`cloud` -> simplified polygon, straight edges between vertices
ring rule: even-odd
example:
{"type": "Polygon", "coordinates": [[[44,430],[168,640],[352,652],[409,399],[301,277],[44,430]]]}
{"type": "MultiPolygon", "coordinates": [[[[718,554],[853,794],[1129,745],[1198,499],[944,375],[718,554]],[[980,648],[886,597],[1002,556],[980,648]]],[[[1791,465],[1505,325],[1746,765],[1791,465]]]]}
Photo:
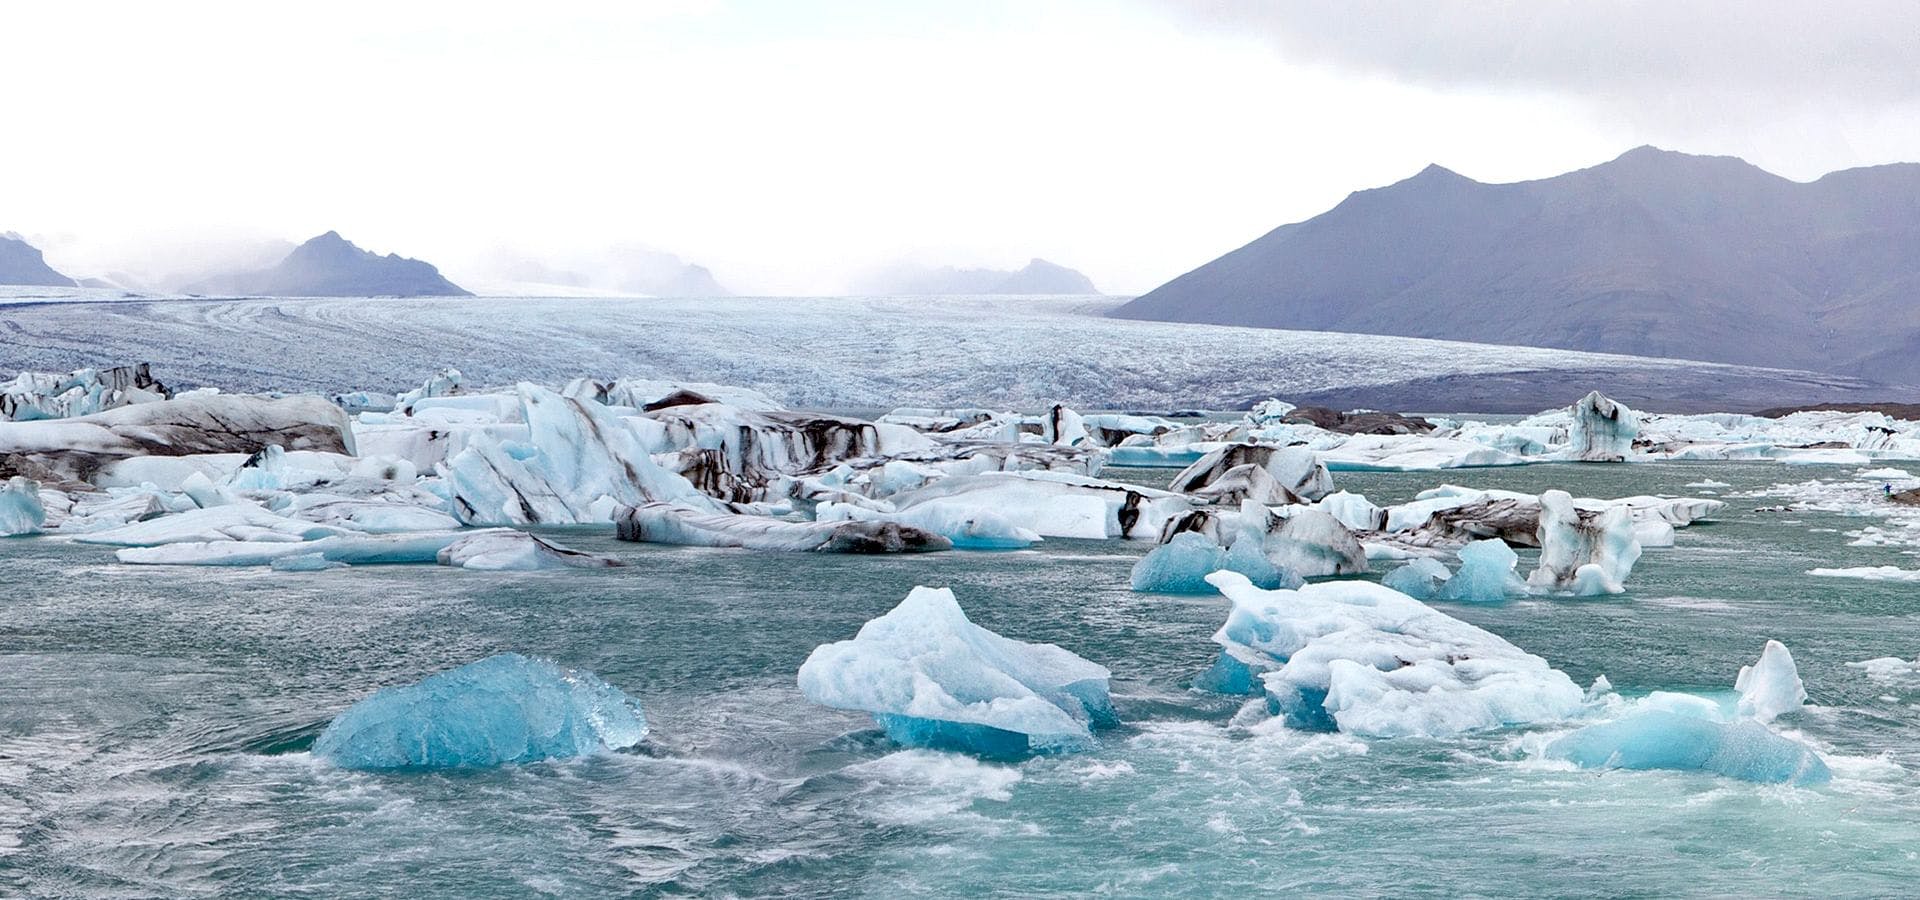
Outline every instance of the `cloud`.
{"type": "Polygon", "coordinates": [[[1720,122],[1768,114],[1783,107],[1865,110],[1920,103],[1920,59],[1913,48],[1920,31],[1920,5],[1907,0],[1840,0],[1816,4],[1793,0],[1374,0],[1155,0],[1193,22],[1236,33],[1261,34],[1292,60],[1368,72],[1431,87],[1536,91],[1578,97],[1630,117],[1669,125],[1685,116],[1720,122]]]}

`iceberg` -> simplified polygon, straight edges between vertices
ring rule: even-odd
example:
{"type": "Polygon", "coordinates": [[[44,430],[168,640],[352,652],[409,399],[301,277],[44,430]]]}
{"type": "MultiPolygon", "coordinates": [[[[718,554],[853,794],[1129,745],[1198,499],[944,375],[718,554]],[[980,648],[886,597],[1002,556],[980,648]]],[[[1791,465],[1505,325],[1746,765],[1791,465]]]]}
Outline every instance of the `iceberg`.
{"type": "Polygon", "coordinates": [[[1789,650],[1780,642],[1769,639],[1760,658],[1754,665],[1741,667],[1734,688],[1740,695],[1737,705],[1737,712],[1763,723],[1770,722],[1780,715],[1801,710],[1808,696],[1789,650]]]}
{"type": "Polygon", "coordinates": [[[1724,721],[1680,709],[1651,708],[1636,712],[1620,720],[1587,726],[1552,742],[1547,749],[1548,756],[1568,760],[1583,768],[1656,769],[1708,772],[1743,780],[1770,784],[1819,785],[1831,779],[1828,767],[1812,749],[1797,741],[1776,734],[1755,720],[1724,721]]]}
{"type": "Polygon", "coordinates": [[[1168,542],[1154,547],[1133,566],[1131,573],[1131,589],[1138,592],[1209,594],[1213,589],[1205,576],[1214,571],[1227,570],[1243,574],[1255,585],[1268,589],[1299,587],[1303,582],[1299,576],[1275,565],[1259,550],[1259,540],[1236,541],[1232,548],[1224,548],[1205,534],[1189,531],[1174,534],[1168,542]]]}
{"type": "Polygon", "coordinates": [[[275,443],[291,450],[317,450],[350,455],[355,451],[350,421],[343,410],[319,396],[272,397],[247,395],[197,394],[128,405],[74,418],[0,423],[0,456],[15,456],[68,480],[86,481],[112,461],[141,456],[180,456],[235,453],[249,455],[275,443]]]}
{"type": "Polygon", "coordinates": [[[39,483],[23,477],[15,476],[8,479],[0,490],[0,537],[26,535],[40,531],[47,521],[47,513],[40,497],[39,483]]]}
{"type": "Polygon", "coordinates": [[[313,572],[349,568],[348,564],[329,560],[321,553],[306,553],[273,558],[269,565],[274,571],[287,572],[313,572]]]}
{"type": "Polygon", "coordinates": [[[1624,592],[1624,582],[1641,553],[1631,512],[1626,506],[1610,506],[1593,515],[1582,515],[1566,492],[1555,490],[1541,494],[1538,539],[1541,550],[1538,565],[1528,578],[1528,583],[1543,590],[1564,591],[1580,597],[1624,592]]]}
{"type": "Polygon", "coordinates": [[[609,522],[619,507],[663,500],[710,509],[717,506],[688,480],[655,464],[636,432],[624,425],[611,409],[593,401],[564,396],[531,384],[521,384],[517,392],[526,425],[526,441],[516,441],[484,432],[472,433],[465,447],[443,463],[442,474],[450,486],[455,516],[469,525],[597,524],[609,522]]]}
{"type": "Polygon", "coordinates": [[[115,551],[116,558],[125,564],[147,565],[268,566],[281,559],[296,556],[319,555],[330,561],[354,565],[399,564],[430,564],[436,562],[440,550],[457,541],[480,531],[375,535],[349,533],[303,541],[276,539],[192,541],[146,546],[129,546],[115,551]]]}
{"type": "Polygon", "coordinates": [[[1285,496],[1284,502],[1315,502],[1334,492],[1334,484],[1327,468],[1312,451],[1302,447],[1278,447],[1259,444],[1236,443],[1223,446],[1209,452],[1174,477],[1169,488],[1177,492],[1199,492],[1238,467],[1251,464],[1263,469],[1285,496]]]}
{"type": "Polygon", "coordinates": [[[622,749],[639,743],[649,730],[640,704],[591,673],[512,653],[504,653],[428,677],[414,685],[382,689],[337,716],[314,741],[312,754],[347,769],[392,770],[486,767],[583,756],[605,749],[622,749]]]}
{"type": "Polygon", "coordinates": [[[68,418],[92,414],[133,404],[167,399],[172,392],[151,377],[149,364],[139,364],[101,369],[87,368],[63,374],[24,372],[11,380],[0,383],[0,421],[26,421],[68,418]]]}
{"type": "Polygon", "coordinates": [[[1580,461],[1611,462],[1624,461],[1632,451],[1632,444],[1640,429],[1640,416],[1632,410],[1594,391],[1589,393],[1570,408],[1569,444],[1565,452],[1567,458],[1580,461]]]}
{"type": "Polygon", "coordinates": [[[1472,541],[1458,552],[1462,567],[1437,590],[1436,599],[1472,602],[1499,602],[1517,594],[1526,594],[1528,585],[1516,573],[1518,558],[1516,553],[1502,541],[1495,539],[1472,541]]]}
{"type": "Polygon", "coordinates": [[[939,534],[890,521],[795,521],[727,513],[705,512],[663,503],[622,509],[616,518],[618,540],[635,542],[777,551],[853,553],[929,552],[952,549],[954,543],[939,534]]]}
{"type": "Polygon", "coordinates": [[[1337,730],[1370,737],[1443,736],[1509,725],[1563,720],[1580,710],[1585,693],[1565,674],[1489,632],[1443,614],[1406,595],[1380,585],[1357,581],[1317,583],[1294,590],[1261,591],[1236,572],[1215,572],[1207,579],[1234,604],[1226,622],[1212,639],[1223,648],[1216,665],[1197,681],[1197,687],[1227,693],[1264,693],[1270,713],[1284,717],[1287,726],[1312,730],[1337,730]]]}
{"type": "Polygon", "coordinates": [[[441,565],[488,571],[513,570],[517,571],[564,568],[604,568],[626,566],[625,562],[617,559],[583,552],[560,546],[537,536],[524,532],[504,530],[485,530],[457,539],[436,552],[436,561],[441,565]]]}
{"type": "Polygon", "coordinates": [[[1123,537],[1157,539],[1166,521],[1193,508],[1191,500],[1179,494],[1048,470],[953,475],[889,498],[901,514],[960,517],[990,514],[1043,537],[1102,539],[1123,537]]]}
{"type": "Polygon", "coordinates": [[[875,510],[849,503],[820,503],[815,512],[816,521],[825,522],[855,521],[891,522],[943,535],[958,549],[985,550],[1023,549],[1041,541],[1041,535],[1020,526],[993,512],[932,504],[915,507],[903,512],[875,510]]]}
{"type": "Polygon", "coordinates": [[[84,534],[75,538],[78,542],[128,547],[150,547],[170,544],[216,542],[300,542],[353,533],[346,529],[285,517],[245,502],[215,506],[134,522],[120,527],[84,534]]]}
{"type": "MultiPolygon", "coordinates": [[[[1368,571],[1369,566],[1364,547],[1353,533],[1332,515],[1317,509],[1297,509],[1274,530],[1268,532],[1263,547],[1265,556],[1276,566],[1303,577],[1362,574],[1368,571]]],[[[1266,510],[1243,504],[1242,520],[1266,518],[1266,510]]]]}
{"type": "Polygon", "coordinates": [[[1118,724],[1108,691],[1110,671],[1057,646],[1014,641],[970,623],[950,590],[916,587],[895,609],[864,624],[853,639],[817,646],[798,671],[798,685],[808,700],[829,707],[870,713],[891,739],[905,746],[958,750],[995,758],[1090,749],[1096,742],[1091,730],[1118,724]]]}
{"type": "Polygon", "coordinates": [[[1439,560],[1428,557],[1414,557],[1402,566],[1388,573],[1381,581],[1382,586],[1395,590],[1414,599],[1424,601],[1435,599],[1441,588],[1453,575],[1439,560]]]}

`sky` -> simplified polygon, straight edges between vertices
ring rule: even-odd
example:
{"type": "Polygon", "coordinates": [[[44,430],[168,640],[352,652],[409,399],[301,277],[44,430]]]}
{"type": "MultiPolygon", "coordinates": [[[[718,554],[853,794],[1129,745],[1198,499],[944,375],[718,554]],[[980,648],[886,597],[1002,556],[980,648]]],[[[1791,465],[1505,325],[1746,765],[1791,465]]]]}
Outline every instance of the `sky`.
{"type": "Polygon", "coordinates": [[[8,4],[0,8],[0,82],[9,86],[0,161],[0,230],[27,234],[68,274],[161,273],[238,264],[331,229],[370,249],[432,260],[456,280],[485,278],[495,258],[584,259],[611,247],[650,246],[706,266],[736,292],[834,294],[864,273],[898,262],[1014,268],[1037,256],[1080,269],[1111,294],[1141,293],[1279,225],[1319,214],[1352,191],[1394,182],[1434,162],[1483,181],[1520,181],[1596,164],[1639,144],[1741,157],[1801,181],[1839,168],[1920,159],[1920,4],[1892,1],[1509,0],[711,0],[278,4],[208,0],[183,4],[125,2],[8,4]]]}

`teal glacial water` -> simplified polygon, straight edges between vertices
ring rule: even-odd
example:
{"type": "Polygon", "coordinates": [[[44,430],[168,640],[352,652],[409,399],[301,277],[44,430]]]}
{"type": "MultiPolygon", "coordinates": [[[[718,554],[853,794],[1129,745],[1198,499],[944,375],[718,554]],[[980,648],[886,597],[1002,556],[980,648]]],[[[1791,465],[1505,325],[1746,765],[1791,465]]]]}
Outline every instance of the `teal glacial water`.
{"type": "MultiPolygon", "coordinates": [[[[1822,750],[1836,778],[1815,790],[1753,785],[1700,774],[1580,771],[1541,758],[1542,745],[1567,727],[1504,731],[1446,740],[1363,740],[1234,723],[1238,701],[1191,692],[1188,681],[1210,663],[1223,599],[1132,594],[1127,575],[1144,544],[1051,540],[1034,551],[861,558],[635,546],[595,533],[564,534],[566,543],[630,559],[626,570],[494,575],[432,567],[376,567],[316,573],[117,566],[106,550],[36,537],[0,543],[0,895],[69,897],[492,896],[1212,896],[1288,890],[1337,895],[1697,896],[1911,894],[1920,872],[1920,679],[1876,681],[1846,662],[1920,654],[1920,585],[1806,576],[1814,566],[1915,565],[1900,546],[1853,546],[1848,532],[1881,522],[1829,512],[1755,510],[1782,500],[1737,497],[1720,521],[1681,531],[1676,548],[1647,551],[1622,597],[1440,606],[1546,658],[1584,684],[1604,673],[1619,690],[1725,690],[1771,637],[1792,648],[1815,706],[1778,724],[1822,750]],[[976,622],[1014,638],[1056,643],[1111,668],[1122,726],[1092,752],[1007,764],[889,746],[866,717],[808,705],[795,688],[794,671],[816,644],[845,638],[919,584],[951,587],[976,622]],[[351,773],[314,761],[305,750],[332,715],[373,691],[511,649],[590,669],[643,703],[653,732],[639,748],[575,761],[446,774],[351,773]]],[[[1341,485],[1387,503],[1442,482],[1599,496],[1699,493],[1686,483],[1718,479],[1722,496],[1808,479],[1852,480],[1854,469],[1707,463],[1338,475],[1341,485]]],[[[1119,477],[1163,484],[1169,472],[1140,470],[1119,477]]]]}

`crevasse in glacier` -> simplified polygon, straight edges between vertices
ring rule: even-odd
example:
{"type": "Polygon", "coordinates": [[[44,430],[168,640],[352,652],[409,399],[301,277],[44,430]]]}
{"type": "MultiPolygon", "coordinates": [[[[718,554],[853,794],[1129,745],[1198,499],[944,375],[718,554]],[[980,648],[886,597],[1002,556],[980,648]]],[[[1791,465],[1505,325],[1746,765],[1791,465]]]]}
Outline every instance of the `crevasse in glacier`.
{"type": "Polygon", "coordinates": [[[1056,646],[1012,641],[970,622],[949,590],[917,587],[895,609],[864,624],[853,639],[817,646],[798,671],[799,688],[813,703],[869,713],[893,741],[909,746],[960,750],[995,757],[1082,750],[1094,745],[1093,729],[1118,724],[1108,692],[1109,670],[1056,646]]]}

